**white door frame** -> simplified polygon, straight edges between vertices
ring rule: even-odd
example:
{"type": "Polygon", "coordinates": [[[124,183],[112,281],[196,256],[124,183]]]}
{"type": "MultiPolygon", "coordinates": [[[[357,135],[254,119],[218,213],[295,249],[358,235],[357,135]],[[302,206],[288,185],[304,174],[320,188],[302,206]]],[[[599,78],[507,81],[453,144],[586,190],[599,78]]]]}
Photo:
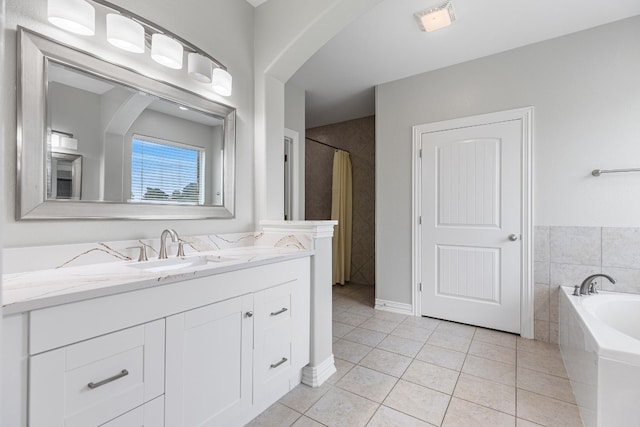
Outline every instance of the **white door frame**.
{"type": "Polygon", "coordinates": [[[532,178],[533,164],[532,148],[533,140],[533,106],[516,109],[461,118],[413,126],[412,169],[413,186],[412,207],[412,283],[413,287],[412,298],[413,314],[420,317],[422,312],[421,301],[421,287],[422,277],[421,264],[422,242],[420,231],[420,224],[422,193],[421,176],[421,148],[422,134],[432,132],[514,120],[522,120],[522,148],[521,153],[522,174],[521,178],[522,190],[521,210],[522,219],[521,284],[521,336],[527,338],[534,338],[534,294],[533,271],[533,182],[532,178]]]}
{"type": "Polygon", "coordinates": [[[291,152],[289,161],[292,161],[292,172],[290,176],[291,180],[291,201],[292,217],[288,220],[300,220],[305,218],[301,217],[300,208],[300,161],[305,159],[300,159],[300,153],[299,132],[286,128],[284,130],[284,138],[291,141],[291,152]]]}

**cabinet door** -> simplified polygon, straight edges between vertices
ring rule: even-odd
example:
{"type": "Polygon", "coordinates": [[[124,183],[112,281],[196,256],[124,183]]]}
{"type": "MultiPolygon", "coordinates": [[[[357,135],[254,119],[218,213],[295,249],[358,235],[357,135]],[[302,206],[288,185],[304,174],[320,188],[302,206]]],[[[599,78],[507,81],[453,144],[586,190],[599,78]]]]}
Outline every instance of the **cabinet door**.
{"type": "Polygon", "coordinates": [[[234,421],[240,419],[251,406],[251,371],[253,319],[246,314],[252,310],[253,300],[252,295],[246,295],[196,309],[167,318],[167,328],[165,418],[168,427],[222,426],[228,427],[234,425],[234,421]]]}
{"type": "Polygon", "coordinates": [[[165,427],[164,420],[164,397],[161,396],[153,400],[104,424],[100,427],[165,427]]]}

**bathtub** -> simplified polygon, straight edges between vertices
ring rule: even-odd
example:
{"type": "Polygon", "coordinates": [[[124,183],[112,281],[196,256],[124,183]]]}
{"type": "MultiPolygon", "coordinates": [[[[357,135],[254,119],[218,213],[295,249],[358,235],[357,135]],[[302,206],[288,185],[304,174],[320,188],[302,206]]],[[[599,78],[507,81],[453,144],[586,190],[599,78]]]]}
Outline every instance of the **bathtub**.
{"type": "Polygon", "coordinates": [[[573,289],[562,287],[559,293],[559,343],[562,356],[580,412],[585,427],[595,427],[640,426],[640,295],[627,294],[602,291],[596,295],[572,296],[573,289]]]}

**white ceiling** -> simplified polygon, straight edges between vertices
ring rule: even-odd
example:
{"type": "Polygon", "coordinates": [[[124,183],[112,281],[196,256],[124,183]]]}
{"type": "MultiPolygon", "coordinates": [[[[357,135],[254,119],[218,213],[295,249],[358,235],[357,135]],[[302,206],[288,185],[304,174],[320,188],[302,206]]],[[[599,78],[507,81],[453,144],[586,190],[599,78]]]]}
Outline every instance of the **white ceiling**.
{"type": "Polygon", "coordinates": [[[384,0],[333,38],[305,63],[291,79],[293,84],[307,91],[306,110],[306,128],[367,116],[374,114],[374,85],[395,80],[564,35],[640,14],[640,0],[615,0],[599,1],[587,0],[453,0],[457,20],[450,27],[430,33],[420,31],[413,16],[415,12],[444,2],[436,0],[384,0]]]}

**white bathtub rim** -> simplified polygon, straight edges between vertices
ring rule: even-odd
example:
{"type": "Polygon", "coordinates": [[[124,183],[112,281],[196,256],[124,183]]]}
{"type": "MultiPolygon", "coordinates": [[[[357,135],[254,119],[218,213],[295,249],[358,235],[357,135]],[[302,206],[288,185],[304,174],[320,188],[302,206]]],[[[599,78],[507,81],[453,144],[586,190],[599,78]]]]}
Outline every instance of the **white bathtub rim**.
{"type": "Polygon", "coordinates": [[[564,295],[571,304],[576,312],[576,316],[584,328],[594,340],[598,348],[598,356],[631,364],[633,365],[640,366],[640,341],[615,329],[594,316],[583,306],[583,302],[587,301],[594,298],[600,298],[603,296],[610,295],[627,299],[640,299],[639,295],[602,291],[597,295],[585,295],[578,297],[572,295],[574,289],[567,287],[561,287],[564,295]]]}

